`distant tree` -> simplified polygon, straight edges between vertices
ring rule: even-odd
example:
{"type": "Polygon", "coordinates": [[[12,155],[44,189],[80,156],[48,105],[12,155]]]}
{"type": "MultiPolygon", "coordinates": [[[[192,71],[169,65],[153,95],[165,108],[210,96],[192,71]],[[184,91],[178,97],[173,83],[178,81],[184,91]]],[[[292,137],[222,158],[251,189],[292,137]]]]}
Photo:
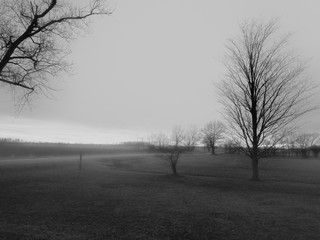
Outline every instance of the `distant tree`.
{"type": "Polygon", "coordinates": [[[177,169],[177,165],[180,157],[183,153],[187,152],[187,148],[183,145],[184,133],[183,129],[180,127],[174,127],[172,131],[170,136],[165,135],[161,133],[159,134],[154,134],[150,137],[151,141],[150,140],[152,152],[153,151],[159,153],[162,159],[166,160],[169,164],[173,175],[178,175],[177,169]]]}
{"type": "Polygon", "coordinates": [[[225,63],[227,73],[219,88],[221,100],[226,118],[235,135],[239,136],[242,140],[245,152],[252,159],[252,180],[259,180],[259,173],[258,162],[268,148],[274,146],[287,134],[292,130],[294,120],[305,113],[313,109],[307,102],[310,95],[307,94],[310,89],[310,82],[302,78],[306,66],[291,52],[287,51],[287,46],[289,34],[279,40],[273,38],[277,29],[277,25],[274,20],[265,24],[253,21],[241,25],[241,33],[240,38],[229,41],[225,63]]]}
{"type": "Polygon", "coordinates": [[[172,130],[171,134],[170,139],[172,143],[172,145],[177,146],[182,146],[184,142],[185,138],[185,133],[184,129],[180,126],[175,126],[172,130]]]}
{"type": "Polygon", "coordinates": [[[24,141],[22,139],[14,138],[0,138],[0,143],[20,143],[24,141]]]}
{"type": "Polygon", "coordinates": [[[201,130],[203,142],[206,147],[207,145],[207,149],[213,154],[215,154],[215,149],[217,145],[218,142],[223,139],[224,135],[224,134],[226,131],[225,125],[222,122],[218,121],[210,121],[210,122],[206,124],[204,128],[201,130]]]}
{"type": "Polygon", "coordinates": [[[316,157],[317,158],[320,152],[320,145],[313,145],[310,147],[310,151],[313,153],[314,157],[316,157]]]}
{"type": "Polygon", "coordinates": [[[228,153],[234,154],[235,153],[240,153],[241,146],[237,141],[233,139],[234,140],[229,140],[225,142],[224,147],[225,152],[228,153]]]}
{"type": "Polygon", "coordinates": [[[302,133],[297,135],[295,141],[296,145],[298,148],[302,157],[308,157],[309,154],[308,153],[311,149],[311,147],[316,145],[319,139],[319,134],[315,133],[302,133]]]}
{"type": "Polygon", "coordinates": [[[288,134],[279,141],[279,143],[285,150],[285,154],[288,156],[296,156],[297,154],[297,149],[296,138],[297,138],[296,134],[292,133],[290,134],[288,134]]]}
{"type": "Polygon", "coordinates": [[[199,142],[201,138],[201,136],[200,132],[196,126],[191,126],[191,127],[185,130],[184,133],[184,138],[183,143],[184,141],[184,146],[186,146],[187,151],[194,151],[194,150],[196,146],[199,142]]]}
{"type": "Polygon", "coordinates": [[[158,150],[163,148],[163,147],[168,145],[169,143],[169,139],[167,135],[163,133],[154,133],[148,136],[149,149],[152,151],[158,151],[158,150]]]}
{"type": "Polygon", "coordinates": [[[75,37],[76,31],[82,28],[88,23],[87,19],[93,15],[108,14],[112,12],[105,9],[102,0],[94,0],[91,5],[85,8],[73,6],[69,1],[52,0],[4,0],[0,2],[0,82],[5,86],[11,86],[13,90],[18,91],[18,89],[22,91],[22,99],[27,100],[30,94],[36,92],[46,94],[50,88],[48,81],[50,77],[55,77],[58,72],[65,71],[68,65],[64,58],[69,52],[66,47],[71,39],[75,37]]]}

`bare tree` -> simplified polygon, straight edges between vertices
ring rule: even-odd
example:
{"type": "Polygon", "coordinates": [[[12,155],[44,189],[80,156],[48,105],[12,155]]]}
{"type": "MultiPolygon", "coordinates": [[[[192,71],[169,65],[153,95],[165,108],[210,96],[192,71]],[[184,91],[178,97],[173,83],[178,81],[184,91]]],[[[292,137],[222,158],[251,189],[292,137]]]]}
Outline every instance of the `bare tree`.
{"type": "Polygon", "coordinates": [[[183,145],[184,135],[184,130],[180,127],[176,126],[178,127],[174,127],[172,131],[170,136],[165,135],[161,133],[159,134],[153,134],[151,137],[151,150],[161,154],[161,158],[165,160],[169,163],[173,175],[178,175],[177,170],[177,165],[181,154],[187,151],[187,148],[183,145]]]}
{"type": "Polygon", "coordinates": [[[172,143],[172,145],[176,146],[180,146],[184,144],[183,143],[185,138],[185,133],[184,129],[180,126],[175,126],[172,130],[170,138],[172,143]]]}
{"type": "Polygon", "coordinates": [[[215,153],[215,149],[218,142],[222,139],[223,139],[225,131],[226,131],[225,125],[222,122],[218,121],[210,121],[210,122],[206,124],[204,128],[201,130],[203,141],[203,142],[207,147],[210,152],[214,155],[215,153]]]}
{"type": "Polygon", "coordinates": [[[194,151],[195,148],[199,141],[200,141],[201,137],[200,132],[196,126],[191,126],[191,127],[185,130],[184,133],[184,146],[186,146],[187,151],[194,151]]]}
{"type": "Polygon", "coordinates": [[[278,27],[275,20],[265,24],[253,22],[241,25],[241,33],[240,38],[234,40],[230,40],[227,46],[227,52],[225,64],[227,71],[226,76],[219,87],[220,95],[226,118],[235,134],[239,136],[242,140],[246,154],[252,159],[252,180],[259,180],[259,175],[258,162],[267,148],[275,146],[287,133],[291,132],[293,125],[293,121],[313,108],[307,105],[307,100],[310,95],[305,94],[310,90],[310,82],[303,77],[305,66],[293,53],[287,50],[289,34],[277,40],[273,38],[278,27]]]}
{"type": "Polygon", "coordinates": [[[319,154],[320,150],[319,140],[318,143],[316,145],[312,145],[310,148],[310,150],[313,154],[313,156],[317,158],[319,154]]]}
{"type": "Polygon", "coordinates": [[[297,147],[298,147],[302,157],[306,157],[309,155],[308,153],[311,147],[317,144],[317,143],[319,139],[319,134],[315,133],[302,133],[297,135],[295,140],[297,147]]]}
{"type": "Polygon", "coordinates": [[[288,134],[282,138],[279,142],[279,145],[285,148],[285,154],[288,156],[296,156],[297,154],[297,149],[296,138],[297,138],[296,134],[292,133],[290,134],[288,134]]]}
{"type": "Polygon", "coordinates": [[[228,139],[227,137],[225,140],[224,146],[224,150],[226,153],[230,153],[233,154],[238,153],[238,155],[241,151],[241,145],[237,139],[233,138],[228,139]]]}
{"type": "Polygon", "coordinates": [[[5,86],[10,86],[14,90],[21,90],[23,99],[27,100],[29,95],[35,92],[46,93],[50,88],[48,79],[55,76],[60,72],[66,70],[67,64],[65,57],[68,53],[67,43],[76,35],[77,30],[81,29],[88,23],[87,19],[93,15],[110,14],[111,12],[106,9],[102,0],[94,0],[90,6],[84,8],[74,6],[66,1],[54,0],[34,0],[30,1],[22,0],[3,0],[0,4],[0,12],[1,16],[0,23],[0,82],[5,86]]]}
{"type": "Polygon", "coordinates": [[[162,133],[154,133],[149,136],[148,137],[148,141],[150,145],[151,149],[152,151],[153,149],[154,148],[161,148],[168,145],[169,143],[169,139],[166,134],[162,133]]]}

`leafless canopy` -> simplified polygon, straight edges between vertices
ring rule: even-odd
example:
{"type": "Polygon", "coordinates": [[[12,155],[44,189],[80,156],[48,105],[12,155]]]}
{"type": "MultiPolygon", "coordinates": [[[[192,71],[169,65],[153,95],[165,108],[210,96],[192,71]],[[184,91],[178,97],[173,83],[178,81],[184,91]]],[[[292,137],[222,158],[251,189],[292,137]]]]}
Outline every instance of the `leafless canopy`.
{"type": "Polygon", "coordinates": [[[225,126],[222,122],[218,121],[210,121],[210,122],[206,124],[204,128],[201,130],[203,141],[203,142],[210,151],[211,149],[211,153],[214,154],[215,154],[215,149],[218,142],[223,138],[226,131],[226,127],[225,126]]]}
{"type": "Polygon", "coordinates": [[[319,151],[320,135],[317,133],[294,133],[285,137],[281,142],[281,146],[286,150],[285,153],[286,155],[291,156],[307,157],[312,151],[316,157],[319,151]]]}
{"type": "Polygon", "coordinates": [[[252,149],[253,145],[259,146],[269,143],[272,139],[272,144],[277,143],[283,135],[283,130],[287,128],[293,120],[312,109],[306,105],[308,96],[306,94],[309,89],[310,85],[307,80],[302,78],[305,67],[291,52],[286,51],[289,35],[285,36],[278,41],[273,41],[272,37],[277,29],[276,22],[273,21],[266,24],[261,24],[253,22],[249,24],[245,24],[241,26],[241,38],[236,41],[231,39],[227,47],[228,51],[227,60],[225,63],[227,70],[226,78],[220,87],[220,91],[222,98],[221,102],[224,106],[225,112],[233,128],[244,141],[248,149],[252,149]]]}
{"type": "Polygon", "coordinates": [[[170,137],[162,133],[156,134],[152,134],[150,137],[151,150],[155,151],[156,153],[160,153],[161,158],[165,160],[169,163],[173,175],[177,175],[177,166],[179,159],[181,155],[182,154],[188,151],[188,147],[186,147],[184,143],[185,135],[185,131],[179,126],[175,126],[172,130],[170,137]]]}
{"type": "Polygon", "coordinates": [[[0,2],[0,12],[1,16],[0,23],[0,82],[5,86],[10,86],[16,89],[23,90],[23,95],[26,96],[33,92],[46,92],[49,87],[48,80],[49,78],[66,69],[67,64],[64,58],[68,53],[67,46],[68,41],[73,37],[76,30],[83,27],[86,23],[86,19],[91,16],[111,13],[104,6],[102,0],[96,0],[92,2],[90,6],[83,8],[74,6],[66,1],[52,0],[5,0],[0,2]]]}
{"type": "Polygon", "coordinates": [[[303,157],[307,157],[308,153],[308,150],[312,148],[310,147],[317,145],[319,140],[319,134],[315,133],[301,133],[296,136],[296,140],[295,141],[297,146],[300,150],[303,157]]]}
{"type": "Polygon", "coordinates": [[[187,150],[190,151],[194,151],[196,146],[199,142],[201,139],[201,134],[197,127],[195,126],[190,126],[189,128],[184,131],[184,146],[186,146],[187,150]]]}
{"type": "Polygon", "coordinates": [[[266,24],[252,21],[241,26],[241,37],[235,40],[230,40],[227,46],[227,53],[225,64],[227,71],[226,77],[223,81],[219,88],[221,97],[221,102],[224,108],[226,117],[235,133],[242,139],[246,147],[247,153],[257,163],[258,159],[263,155],[262,147],[274,146],[281,138],[289,132],[294,120],[308,111],[312,110],[307,101],[309,96],[307,93],[310,89],[310,85],[308,81],[304,76],[305,64],[298,59],[293,53],[287,50],[289,35],[284,36],[277,41],[273,40],[278,28],[276,21],[272,21],[266,24]]]}

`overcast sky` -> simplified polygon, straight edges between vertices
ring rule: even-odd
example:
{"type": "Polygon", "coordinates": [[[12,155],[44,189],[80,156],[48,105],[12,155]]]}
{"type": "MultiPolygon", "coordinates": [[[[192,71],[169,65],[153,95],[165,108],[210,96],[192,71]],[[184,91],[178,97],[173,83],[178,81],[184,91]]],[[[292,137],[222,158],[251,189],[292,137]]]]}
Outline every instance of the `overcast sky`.
{"type": "MultiPolygon", "coordinates": [[[[320,40],[319,15],[320,3],[316,0],[271,0],[267,1],[247,0],[220,1],[202,0],[115,0],[110,3],[116,8],[113,15],[93,18],[89,30],[70,45],[72,53],[68,57],[73,64],[72,75],[67,75],[60,79],[51,79],[52,84],[58,91],[54,93],[54,100],[41,96],[33,99],[32,110],[25,108],[17,117],[12,97],[2,90],[0,97],[0,137],[12,137],[35,141],[84,142],[105,143],[136,140],[153,132],[168,131],[175,125],[189,126],[194,125],[201,127],[210,120],[220,120],[218,97],[214,85],[220,81],[225,71],[220,61],[224,57],[226,40],[239,35],[239,23],[245,20],[256,19],[268,21],[273,18],[279,18],[280,33],[293,33],[290,43],[291,48],[298,52],[302,57],[310,59],[308,74],[316,83],[320,84],[320,40]]],[[[304,131],[313,132],[320,132],[320,114],[318,110],[303,117],[301,121],[304,131]]],[[[320,97],[316,96],[315,100],[319,105],[320,97]]]]}

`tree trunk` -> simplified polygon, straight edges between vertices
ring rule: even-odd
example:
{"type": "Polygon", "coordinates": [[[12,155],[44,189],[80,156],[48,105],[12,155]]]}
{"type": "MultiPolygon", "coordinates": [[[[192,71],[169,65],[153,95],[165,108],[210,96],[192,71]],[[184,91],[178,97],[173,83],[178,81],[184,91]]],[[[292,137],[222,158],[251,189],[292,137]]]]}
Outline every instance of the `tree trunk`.
{"type": "Polygon", "coordinates": [[[252,176],[251,180],[255,181],[259,181],[260,180],[259,177],[258,159],[257,156],[252,156],[252,176]]]}
{"type": "Polygon", "coordinates": [[[175,177],[177,174],[176,163],[175,163],[171,161],[170,164],[171,162],[170,166],[171,164],[172,173],[175,177]]]}
{"type": "Polygon", "coordinates": [[[215,155],[215,145],[213,143],[211,146],[211,154],[214,155],[215,155]]]}
{"type": "Polygon", "coordinates": [[[252,150],[251,154],[252,164],[252,176],[251,180],[255,181],[259,181],[259,177],[258,160],[259,160],[258,155],[259,140],[258,137],[258,114],[257,107],[258,103],[257,92],[256,83],[257,85],[256,79],[253,73],[254,71],[252,67],[255,64],[252,62],[252,58],[250,58],[250,64],[251,80],[249,80],[250,92],[251,104],[252,106],[250,112],[251,112],[252,122],[252,150]]]}

